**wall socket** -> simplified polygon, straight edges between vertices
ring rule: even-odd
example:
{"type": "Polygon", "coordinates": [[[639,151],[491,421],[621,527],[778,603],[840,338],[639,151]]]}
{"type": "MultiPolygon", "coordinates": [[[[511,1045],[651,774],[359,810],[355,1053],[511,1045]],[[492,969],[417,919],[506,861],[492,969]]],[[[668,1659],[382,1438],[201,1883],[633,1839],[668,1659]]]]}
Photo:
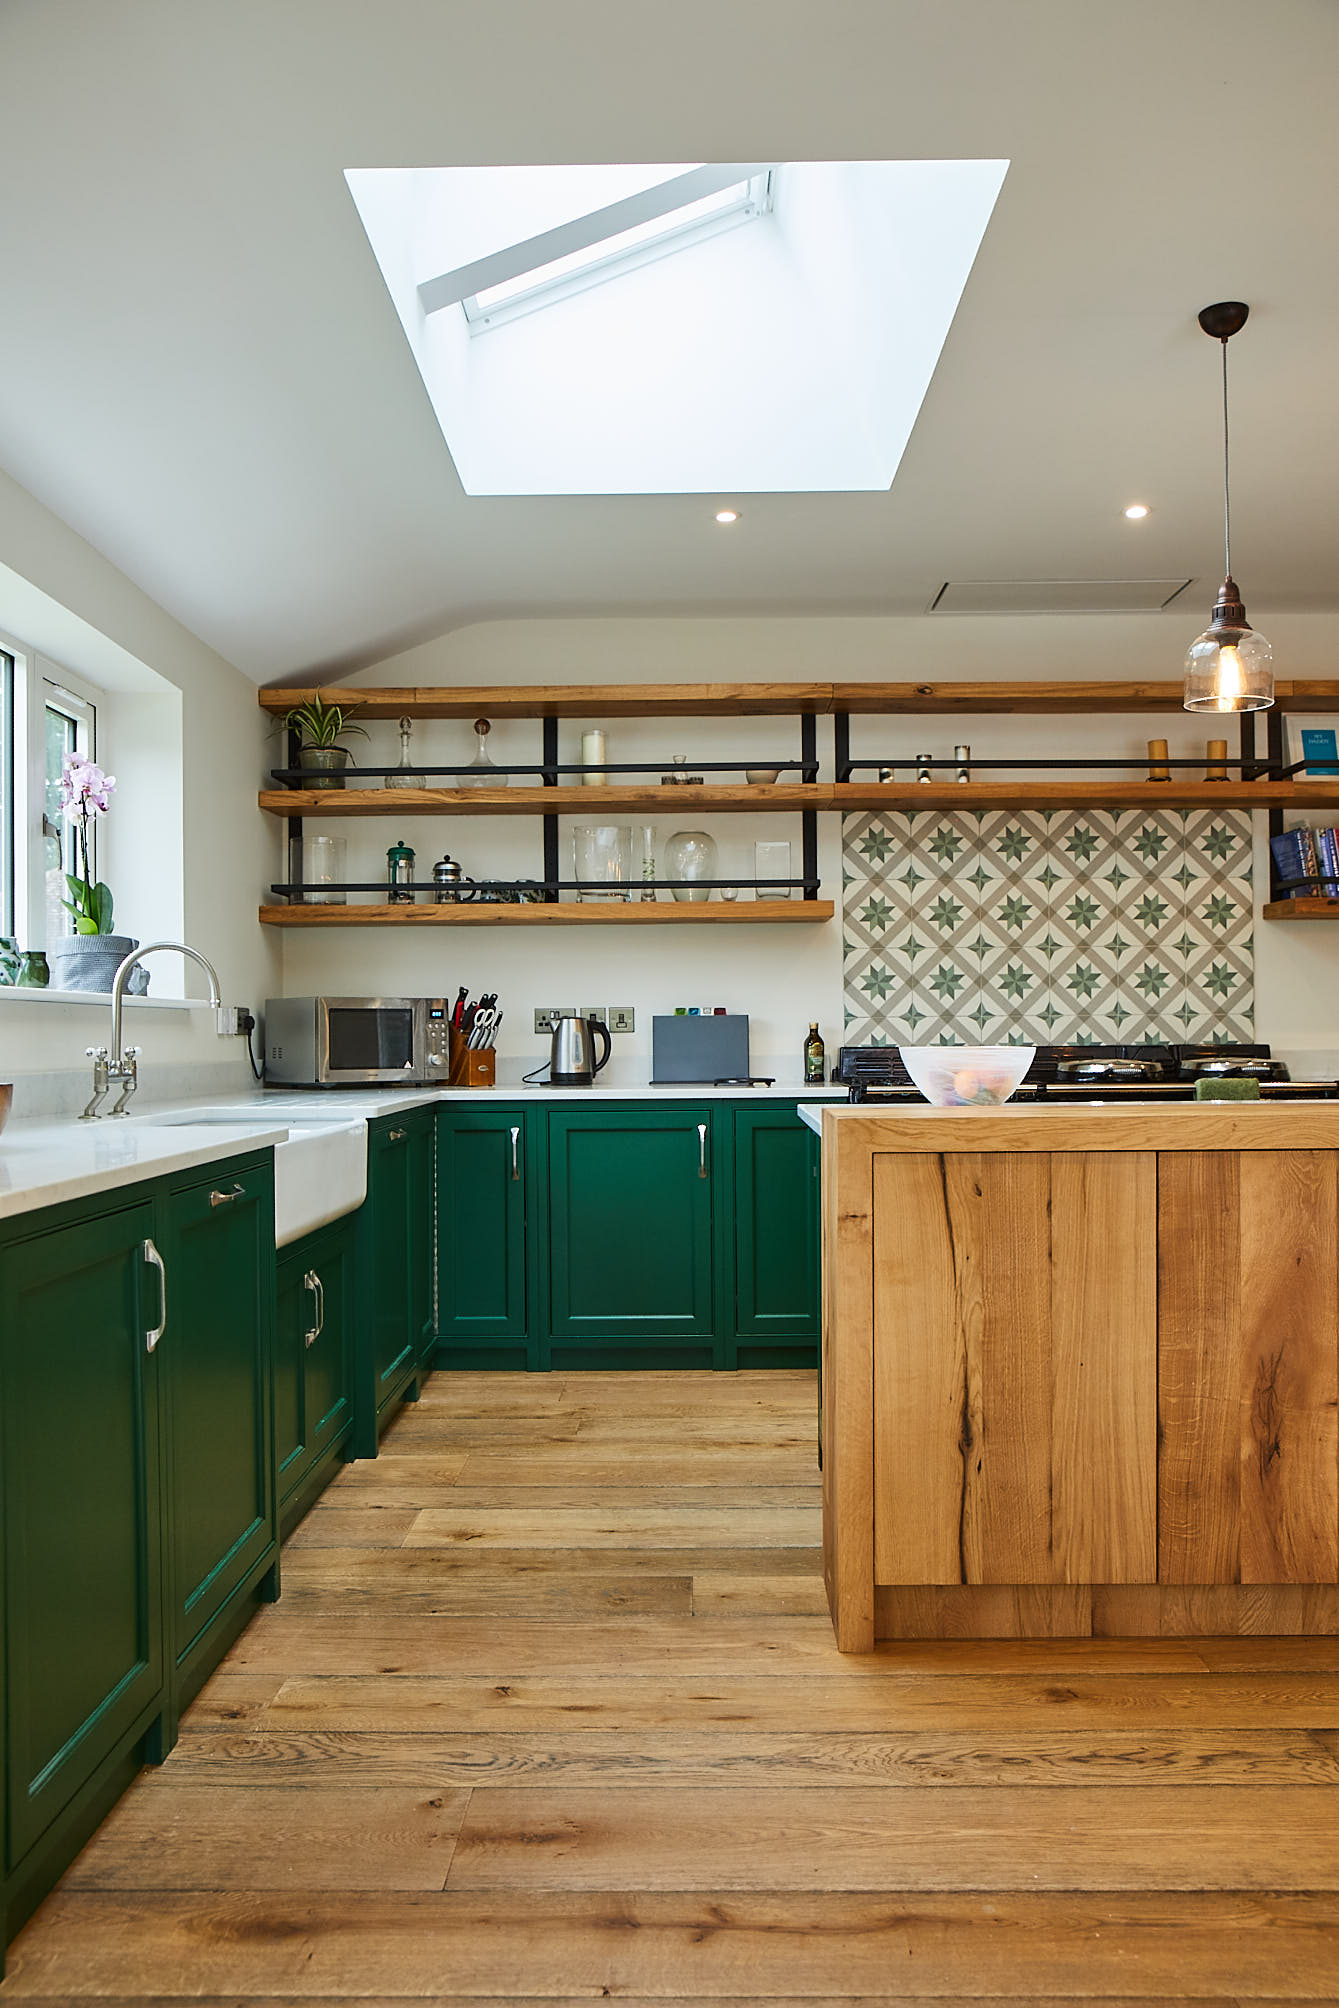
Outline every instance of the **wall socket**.
{"type": "Polygon", "coordinates": [[[589,1020],[594,1020],[604,1024],[608,1027],[609,1017],[608,1007],[598,1006],[582,1006],[579,1013],[589,1020]]]}
{"type": "Polygon", "coordinates": [[[249,1018],[250,1014],[246,1006],[222,1005],[216,1008],[216,1031],[218,1036],[227,1037],[241,1035],[246,1029],[241,1021],[244,1017],[249,1018]]]}
{"type": "Polygon", "coordinates": [[[607,1021],[611,1034],[630,1033],[635,1032],[635,1007],[609,1007],[607,1021]]]}
{"type": "Polygon", "coordinates": [[[576,1007],[535,1007],[534,1012],[534,1031],[536,1035],[551,1033],[559,1017],[574,1015],[576,1007]]]}

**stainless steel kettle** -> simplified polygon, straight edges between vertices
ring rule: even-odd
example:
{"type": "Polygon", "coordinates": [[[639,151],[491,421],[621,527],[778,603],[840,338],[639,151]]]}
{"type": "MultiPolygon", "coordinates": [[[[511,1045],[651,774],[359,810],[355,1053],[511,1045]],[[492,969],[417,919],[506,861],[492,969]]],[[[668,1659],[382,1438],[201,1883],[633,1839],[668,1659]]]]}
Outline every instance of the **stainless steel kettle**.
{"type": "Polygon", "coordinates": [[[551,1085],[562,1087],[592,1085],[596,1075],[609,1061],[612,1042],[607,1027],[599,1020],[572,1015],[559,1018],[553,1027],[549,1079],[551,1085]],[[604,1045],[599,1060],[593,1058],[594,1046],[600,1042],[604,1045]]]}

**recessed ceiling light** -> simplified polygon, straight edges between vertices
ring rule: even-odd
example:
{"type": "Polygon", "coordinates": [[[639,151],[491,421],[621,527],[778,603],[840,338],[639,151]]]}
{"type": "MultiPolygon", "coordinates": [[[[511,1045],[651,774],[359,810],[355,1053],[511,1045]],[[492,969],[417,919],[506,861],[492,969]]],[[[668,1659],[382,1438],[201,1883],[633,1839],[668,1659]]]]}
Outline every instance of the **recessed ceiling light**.
{"type": "Polygon", "coordinates": [[[731,509],[726,509],[716,512],[715,521],[719,524],[725,525],[732,524],[739,519],[739,512],[731,509]]]}
{"type": "Polygon", "coordinates": [[[1126,518],[1133,521],[1145,519],[1150,513],[1149,506],[1141,503],[1133,503],[1126,507],[1123,513],[1126,518]]]}

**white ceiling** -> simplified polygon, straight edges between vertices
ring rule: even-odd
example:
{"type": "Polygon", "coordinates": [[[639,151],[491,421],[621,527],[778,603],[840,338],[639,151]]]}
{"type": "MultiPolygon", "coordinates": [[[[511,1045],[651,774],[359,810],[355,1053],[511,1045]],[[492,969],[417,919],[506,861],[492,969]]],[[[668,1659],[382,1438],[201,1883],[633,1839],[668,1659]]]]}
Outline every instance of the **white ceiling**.
{"type": "Polygon", "coordinates": [[[189,627],[257,679],[354,669],[408,642],[488,617],[574,613],[923,612],[946,580],[1196,578],[1207,608],[1219,571],[1218,353],[1194,325],[1198,307],[1225,296],[1251,302],[1251,323],[1233,343],[1234,559],[1252,617],[1339,605],[1339,397],[1334,384],[1339,252],[1339,10],[1327,0],[1009,0],[680,1],[672,10],[612,0],[195,0],[6,0],[0,11],[0,464],[189,627]],[[343,179],[345,167],[624,160],[1009,158],[1012,167],[891,492],[743,497],[741,522],[722,532],[712,497],[470,498],[463,494],[343,179]],[[1154,508],[1141,526],[1120,515],[1133,498],[1154,508]]]}

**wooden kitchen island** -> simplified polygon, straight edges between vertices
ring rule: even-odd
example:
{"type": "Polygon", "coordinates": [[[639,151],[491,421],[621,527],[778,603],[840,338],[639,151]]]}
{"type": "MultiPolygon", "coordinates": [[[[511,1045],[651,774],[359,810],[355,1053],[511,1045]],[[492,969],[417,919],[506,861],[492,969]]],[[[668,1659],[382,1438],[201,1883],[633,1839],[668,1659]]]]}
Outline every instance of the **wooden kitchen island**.
{"type": "Polygon", "coordinates": [[[1339,1633],[1339,1102],[898,1110],[844,1107],[822,1111],[824,1567],[829,1606],[841,1651],[868,1651],[875,1639],[1339,1633]]]}

